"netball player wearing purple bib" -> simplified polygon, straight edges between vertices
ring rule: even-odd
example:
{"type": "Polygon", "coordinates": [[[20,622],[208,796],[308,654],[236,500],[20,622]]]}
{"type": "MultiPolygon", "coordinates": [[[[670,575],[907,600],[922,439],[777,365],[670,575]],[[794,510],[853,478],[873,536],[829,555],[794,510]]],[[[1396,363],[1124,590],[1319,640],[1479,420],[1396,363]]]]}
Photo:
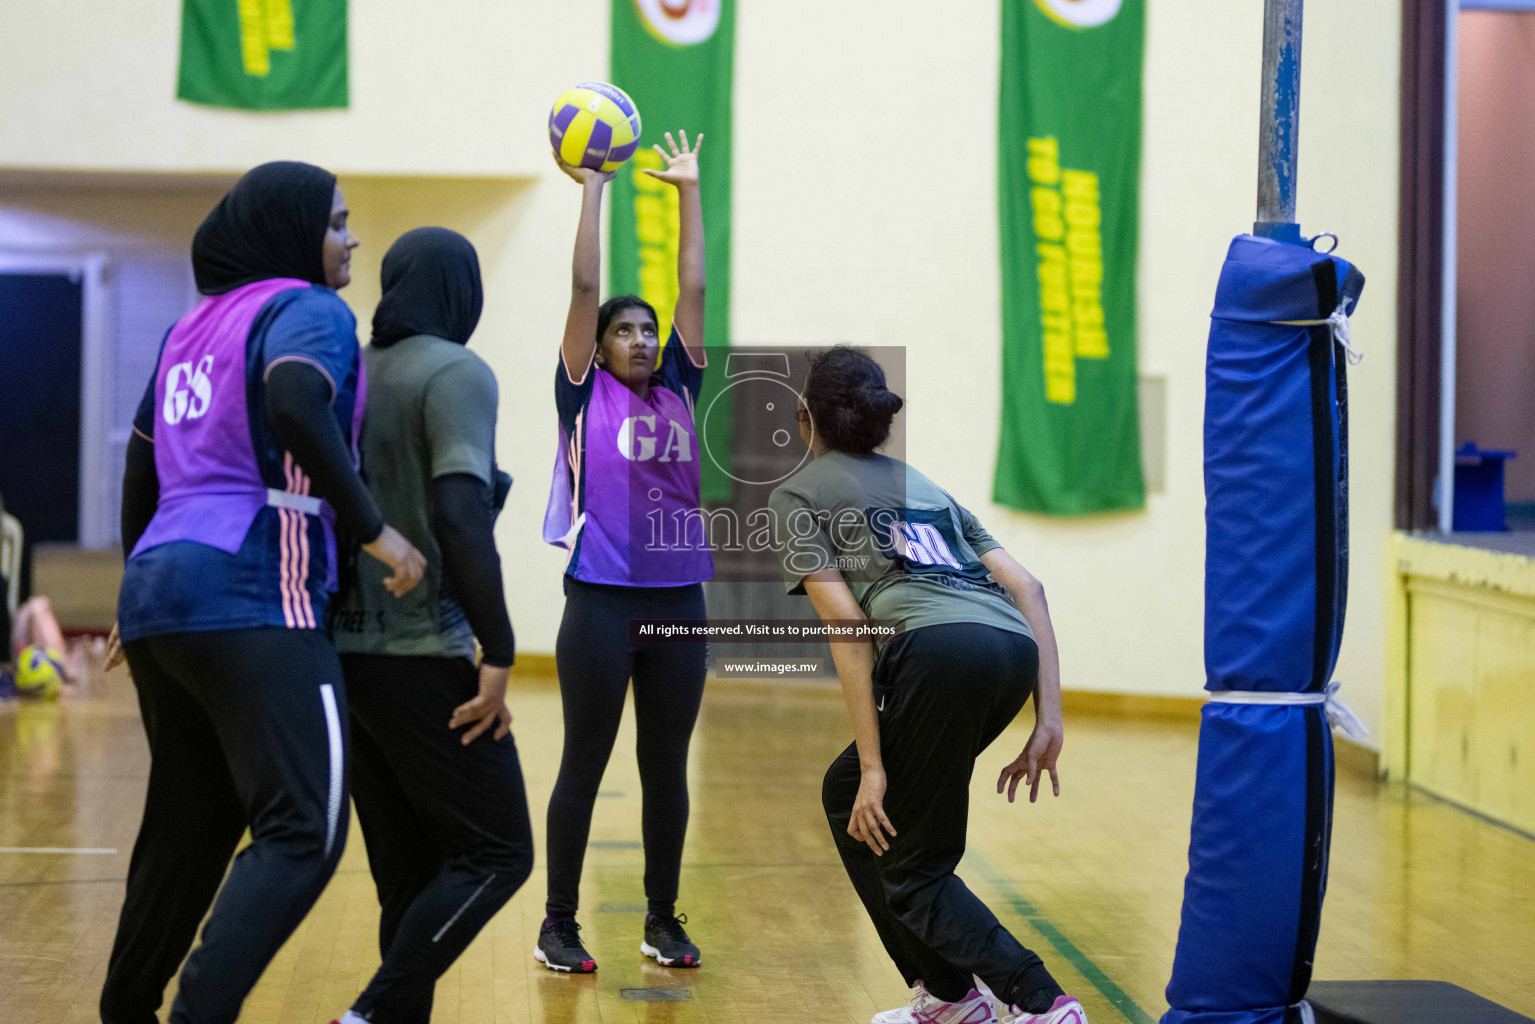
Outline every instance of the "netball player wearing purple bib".
{"type": "Polygon", "coordinates": [[[673,523],[700,501],[700,454],[693,413],[704,371],[705,253],[697,158],[702,135],[691,146],[683,132],[680,148],[668,133],[665,170],[645,172],[677,188],[680,200],[679,293],[670,340],[660,347],[656,311],[636,296],[617,296],[599,305],[601,196],[612,175],[560,164],[584,189],[574,256],[573,289],[554,385],[562,439],[544,537],[570,551],[563,584],[567,599],[556,651],[565,725],[564,750],[547,817],[548,898],[534,956],[552,970],[587,974],[597,966],[577,936],[578,890],[594,804],[617,733],[630,678],[634,683],[648,908],[641,951],[667,967],[698,967],[701,957],[674,911],[688,814],[687,754],[704,687],[706,650],[703,643],[633,643],[628,632],[630,619],[706,617],[701,583],[714,573],[705,542],[656,550],[649,545],[649,515],[673,523]]]}
{"type": "Polygon", "coordinates": [[[199,227],[191,252],[201,302],[171,328],[133,427],[123,489],[122,532],[127,559],[119,602],[119,633],[136,688],[152,760],[143,820],[129,866],[126,894],[100,1004],[104,1024],[154,1024],[163,993],[207,914],[201,945],[185,960],[171,1022],[234,1022],[246,996],[323,889],[341,855],[347,829],[346,701],[340,663],[325,630],[327,599],[335,584],[337,523],[393,571],[389,587],[397,596],[413,588],[425,568],[421,554],[384,521],[356,471],[356,446],[366,386],[352,315],[335,291],[349,282],[349,251],[356,246],[334,175],[304,163],[270,163],[246,173],[199,227]],[[230,867],[230,859],[248,827],[252,839],[230,867]]]}

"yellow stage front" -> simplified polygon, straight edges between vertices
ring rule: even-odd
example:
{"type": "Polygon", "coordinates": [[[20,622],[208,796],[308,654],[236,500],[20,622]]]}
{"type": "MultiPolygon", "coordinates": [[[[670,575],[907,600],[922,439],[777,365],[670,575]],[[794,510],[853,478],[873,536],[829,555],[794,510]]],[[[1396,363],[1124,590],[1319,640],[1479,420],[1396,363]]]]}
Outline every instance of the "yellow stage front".
{"type": "MultiPolygon", "coordinates": [[[[1500,538],[1432,538],[1398,533],[1391,541],[1384,765],[1390,775],[1524,831],[1535,832],[1535,556],[1490,548],[1500,538]]],[[[1518,535],[1504,535],[1513,549],[1518,535]]]]}

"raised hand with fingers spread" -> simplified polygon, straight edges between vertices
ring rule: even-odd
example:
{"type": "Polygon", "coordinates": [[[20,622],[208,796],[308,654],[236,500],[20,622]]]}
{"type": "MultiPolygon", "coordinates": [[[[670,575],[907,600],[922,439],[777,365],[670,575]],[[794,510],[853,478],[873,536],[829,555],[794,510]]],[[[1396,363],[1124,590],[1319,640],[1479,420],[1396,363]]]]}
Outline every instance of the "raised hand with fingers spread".
{"type": "Polygon", "coordinates": [[[670,152],[657,143],[652,147],[666,163],[665,169],[645,168],[644,173],[679,188],[690,185],[695,186],[699,183],[698,158],[705,136],[699,133],[690,148],[687,131],[680,130],[680,147],[670,131],[664,134],[670,152]]]}

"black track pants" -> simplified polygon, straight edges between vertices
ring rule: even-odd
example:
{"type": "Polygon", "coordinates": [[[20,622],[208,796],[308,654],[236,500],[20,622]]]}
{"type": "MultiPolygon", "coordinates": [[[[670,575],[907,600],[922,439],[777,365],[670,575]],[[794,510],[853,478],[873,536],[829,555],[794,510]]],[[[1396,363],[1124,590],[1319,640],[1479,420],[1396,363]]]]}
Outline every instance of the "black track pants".
{"type": "Polygon", "coordinates": [[[643,795],[642,828],[646,863],[644,882],[650,912],[665,916],[674,912],[689,809],[686,759],[705,684],[707,646],[703,643],[630,643],[629,619],[665,618],[704,619],[706,614],[701,585],[658,588],[607,586],[584,583],[565,577],[566,604],[558,637],[556,656],[563,705],[565,736],[560,769],[547,814],[548,892],[546,911],[551,916],[574,915],[594,804],[617,735],[630,678],[634,681],[638,765],[643,795]]]}
{"type": "Polygon", "coordinates": [[[165,985],[176,972],[211,904],[201,943],[186,961],[170,1019],[175,1024],[230,1023],[269,962],[317,899],[342,854],[348,825],[346,780],[347,704],[339,661],[323,631],[274,628],[160,635],[125,644],[152,758],[143,822],[130,861],[126,895],[100,1004],[105,1024],[155,1024],[165,985]],[[247,826],[252,842],[229,864],[247,826]]]}
{"type": "Polygon", "coordinates": [[[428,1024],[435,983],[531,874],[533,842],[522,773],[512,737],[497,741],[487,732],[465,748],[461,733],[447,728],[453,710],[478,694],[478,673],[472,664],[462,658],[349,655],[342,657],[353,721],[353,793],[381,906],[380,934],[381,967],[351,1009],[376,1024],[428,1024]]]}
{"type": "Polygon", "coordinates": [[[909,985],[920,979],[939,998],[952,1001],[964,998],[976,974],[1005,1002],[1022,1004],[1031,992],[1056,987],[1037,955],[1022,946],[954,873],[965,851],[970,783],[975,759],[1019,713],[1038,680],[1038,649],[1030,637],[979,624],[948,624],[917,629],[892,642],[881,655],[873,677],[887,787],[883,807],[898,835],[889,839],[890,849],[879,857],[847,831],[862,774],[855,744],[834,761],[824,779],[823,804],[844,865],[888,952],[909,985]]]}

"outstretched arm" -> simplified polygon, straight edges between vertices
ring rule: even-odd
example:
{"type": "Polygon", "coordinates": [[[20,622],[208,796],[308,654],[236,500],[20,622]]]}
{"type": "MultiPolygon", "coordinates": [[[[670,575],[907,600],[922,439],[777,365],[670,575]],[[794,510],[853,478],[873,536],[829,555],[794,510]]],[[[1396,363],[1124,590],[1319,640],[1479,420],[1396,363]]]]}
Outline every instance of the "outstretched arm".
{"type": "Polygon", "coordinates": [[[556,153],[554,159],[562,171],[583,187],[582,202],[573,258],[571,298],[562,345],[562,354],[567,373],[573,381],[583,378],[592,363],[597,342],[596,333],[600,295],[601,262],[600,217],[603,190],[614,174],[568,165],[556,153]]]}
{"type": "Polygon", "coordinates": [[[695,366],[703,366],[706,362],[704,334],[706,270],[705,243],[698,170],[698,157],[704,137],[700,133],[690,145],[686,131],[680,131],[680,145],[669,131],[665,136],[669,153],[658,144],[653,147],[667,163],[664,170],[646,169],[645,173],[673,185],[679,191],[680,225],[678,260],[679,295],[674,315],[674,323],[695,366]]]}
{"type": "Polygon", "coordinates": [[[1009,802],[1013,801],[1020,780],[1030,785],[1030,802],[1035,802],[1043,772],[1049,772],[1053,795],[1059,796],[1060,790],[1056,766],[1063,742],[1063,720],[1061,708],[1059,655],[1042,583],[999,546],[983,554],[981,560],[993,577],[1007,589],[1032,629],[1039,651],[1039,676],[1034,695],[1036,722],[1034,730],[1019,757],[1003,769],[998,781],[998,793],[1002,794],[1006,781],[1012,779],[1007,793],[1009,802]]]}
{"type": "MultiPolygon", "coordinates": [[[[831,651],[853,728],[861,767],[861,778],[848,829],[849,834],[868,845],[877,857],[889,849],[888,836],[897,834],[883,810],[883,798],[887,789],[887,778],[883,763],[877,712],[873,694],[873,653],[869,642],[832,641],[831,651]]],[[[806,593],[822,621],[864,620],[864,612],[839,571],[832,567],[806,576],[803,581],[806,593]]]]}

